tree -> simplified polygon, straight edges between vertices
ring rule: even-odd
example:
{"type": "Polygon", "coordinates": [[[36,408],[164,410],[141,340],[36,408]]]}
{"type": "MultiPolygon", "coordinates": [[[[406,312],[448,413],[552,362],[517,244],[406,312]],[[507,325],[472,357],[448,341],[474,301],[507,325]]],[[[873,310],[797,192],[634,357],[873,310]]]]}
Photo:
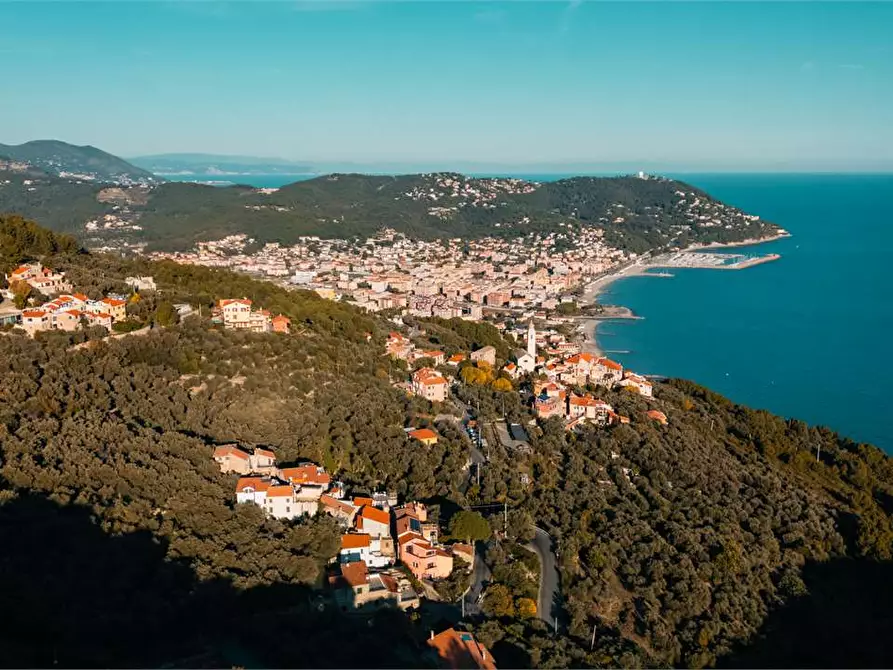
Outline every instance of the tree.
{"type": "Polygon", "coordinates": [[[478,368],[470,365],[462,368],[460,375],[463,381],[464,382],[469,385],[477,385],[485,382],[486,376],[484,372],[478,368]]]}
{"type": "Polygon", "coordinates": [[[491,385],[494,391],[503,392],[510,392],[513,388],[511,381],[508,378],[501,377],[494,380],[491,385]]]}
{"type": "Polygon", "coordinates": [[[176,324],[178,321],[178,315],[176,310],[170,302],[166,301],[161,301],[155,311],[155,321],[158,325],[167,327],[176,324]]]}
{"type": "Polygon", "coordinates": [[[523,597],[516,600],[516,609],[519,617],[524,618],[533,618],[537,613],[537,607],[536,603],[532,598],[523,597]]]}
{"type": "Polygon", "coordinates": [[[27,304],[28,299],[32,293],[32,287],[26,281],[17,280],[10,283],[10,289],[13,294],[13,300],[16,308],[23,309],[27,304]]]}
{"type": "Polygon", "coordinates": [[[502,584],[495,584],[487,589],[485,597],[482,606],[483,611],[489,616],[496,617],[511,617],[515,616],[515,608],[511,592],[508,587],[502,584]]]}
{"type": "Polygon", "coordinates": [[[467,542],[488,540],[491,535],[490,527],[487,521],[483,516],[476,512],[463,510],[458,512],[451,518],[449,527],[450,535],[455,538],[465,539],[467,542]]]}

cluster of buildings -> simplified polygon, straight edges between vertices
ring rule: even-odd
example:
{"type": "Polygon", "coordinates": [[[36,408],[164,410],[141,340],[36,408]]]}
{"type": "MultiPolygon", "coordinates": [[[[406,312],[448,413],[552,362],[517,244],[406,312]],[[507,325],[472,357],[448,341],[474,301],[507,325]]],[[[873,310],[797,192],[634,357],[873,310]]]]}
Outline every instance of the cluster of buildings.
{"type": "Polygon", "coordinates": [[[85,326],[101,326],[111,330],[114,323],[127,319],[125,295],[110,295],[100,300],[92,300],[82,293],[69,293],[72,289],[70,282],[66,280],[64,273],[51,270],[37,263],[21,266],[5,277],[10,287],[3,295],[11,300],[14,296],[14,287],[17,282],[24,282],[44,295],[57,297],[42,304],[21,310],[5,308],[0,315],[0,324],[18,325],[32,338],[38,332],[53,330],[73,331],[85,326]]]}
{"type": "Polygon", "coordinates": [[[358,609],[372,602],[388,602],[402,609],[418,606],[419,598],[405,575],[394,567],[399,560],[418,580],[436,580],[448,577],[453,571],[455,555],[472,565],[475,551],[470,545],[454,544],[447,547],[439,543],[439,525],[430,519],[427,507],[417,501],[398,506],[396,495],[381,492],[366,496],[348,497],[343,483],[333,481],[323,467],[308,462],[289,467],[279,467],[273,451],[257,447],[250,451],[233,444],[215,447],[213,458],[223,473],[239,474],[235,488],[236,502],[258,505],[268,516],[278,519],[291,519],[325,513],[334,517],[343,528],[340,547],[329,581],[336,599],[358,609]]]}
{"type": "Polygon", "coordinates": [[[252,301],[246,298],[236,299],[220,299],[212,315],[212,321],[222,323],[225,328],[235,329],[258,333],[276,332],[281,333],[289,333],[291,327],[290,318],[280,314],[273,317],[268,310],[257,310],[252,307],[252,301]]]}

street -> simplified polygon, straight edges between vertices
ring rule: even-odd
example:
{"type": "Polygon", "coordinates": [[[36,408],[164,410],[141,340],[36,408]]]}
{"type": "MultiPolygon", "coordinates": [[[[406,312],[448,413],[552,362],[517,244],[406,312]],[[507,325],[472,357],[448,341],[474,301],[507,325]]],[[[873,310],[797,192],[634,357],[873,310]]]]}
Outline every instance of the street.
{"type": "Polygon", "coordinates": [[[473,569],[473,575],[471,587],[465,596],[465,612],[466,616],[474,616],[480,613],[480,607],[478,600],[485,587],[485,583],[490,580],[491,573],[484,560],[481,543],[476,543],[475,550],[475,557],[473,569]]]}
{"type": "Polygon", "coordinates": [[[539,559],[541,568],[540,583],[538,602],[538,611],[539,617],[550,625],[554,625],[555,619],[559,612],[559,575],[557,567],[556,557],[552,549],[552,539],[547,532],[536,526],[534,540],[526,546],[536,553],[539,559]]]}

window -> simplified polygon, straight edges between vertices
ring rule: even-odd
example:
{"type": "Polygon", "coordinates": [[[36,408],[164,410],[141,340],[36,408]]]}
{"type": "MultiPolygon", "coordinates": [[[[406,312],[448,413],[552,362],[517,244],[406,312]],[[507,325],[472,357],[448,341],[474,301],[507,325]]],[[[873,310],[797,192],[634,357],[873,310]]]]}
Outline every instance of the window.
{"type": "Polygon", "coordinates": [[[287,506],[286,509],[286,513],[290,513],[290,506],[287,506]]]}

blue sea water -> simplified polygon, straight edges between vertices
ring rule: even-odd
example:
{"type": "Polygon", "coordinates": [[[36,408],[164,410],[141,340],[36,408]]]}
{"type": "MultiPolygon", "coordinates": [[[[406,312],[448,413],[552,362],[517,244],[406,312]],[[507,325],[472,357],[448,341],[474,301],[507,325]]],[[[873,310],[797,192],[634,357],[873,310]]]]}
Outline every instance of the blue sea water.
{"type": "Polygon", "coordinates": [[[793,237],[740,250],[747,253],[780,253],[782,259],[740,271],[672,270],[673,278],[631,277],[614,282],[602,296],[603,302],[627,305],[645,320],[604,323],[599,329],[597,341],[605,351],[627,351],[614,357],[636,371],[689,378],[746,405],[833,428],[856,440],[870,442],[893,454],[893,414],[887,404],[887,383],[893,376],[893,356],[890,345],[893,328],[893,216],[888,202],[893,192],[893,175],[681,175],[677,176],[720,199],[783,226],[793,237]]]}

